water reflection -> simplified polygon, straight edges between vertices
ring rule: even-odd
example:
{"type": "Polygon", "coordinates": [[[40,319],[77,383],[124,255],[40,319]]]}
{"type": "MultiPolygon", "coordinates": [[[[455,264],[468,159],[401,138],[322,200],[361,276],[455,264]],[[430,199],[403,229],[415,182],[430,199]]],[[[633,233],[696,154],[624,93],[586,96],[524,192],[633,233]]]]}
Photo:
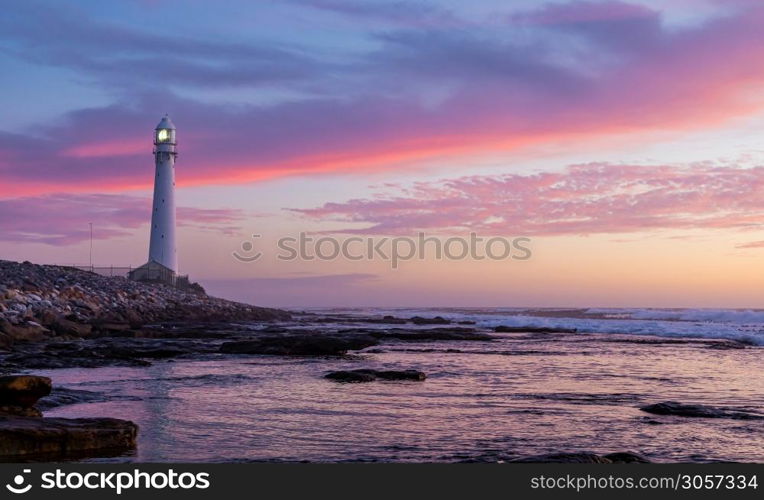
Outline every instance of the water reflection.
{"type": "Polygon", "coordinates": [[[650,415],[639,410],[640,405],[669,400],[762,410],[764,360],[761,348],[715,350],[699,343],[655,345],[613,341],[615,336],[575,335],[538,338],[504,335],[499,343],[429,343],[426,349],[412,349],[412,344],[386,345],[381,352],[354,359],[291,359],[274,357],[225,357],[157,363],[147,368],[118,367],[48,371],[56,385],[108,393],[113,400],[62,407],[46,413],[53,417],[110,416],[135,420],[141,427],[137,455],[121,460],[160,461],[306,460],[452,461],[477,459],[498,460],[549,452],[586,450],[602,453],[631,450],[661,461],[694,461],[727,460],[764,462],[764,421],[721,419],[693,419],[650,415]],[[361,368],[417,368],[429,374],[425,382],[376,382],[364,384],[337,384],[321,378],[328,370],[361,368]]]}

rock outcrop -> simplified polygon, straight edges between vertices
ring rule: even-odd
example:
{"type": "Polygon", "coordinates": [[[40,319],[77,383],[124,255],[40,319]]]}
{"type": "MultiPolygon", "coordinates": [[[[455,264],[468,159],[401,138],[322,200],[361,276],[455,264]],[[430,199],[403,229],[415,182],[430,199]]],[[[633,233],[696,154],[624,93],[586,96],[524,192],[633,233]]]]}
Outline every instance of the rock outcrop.
{"type": "Polygon", "coordinates": [[[43,418],[42,413],[34,406],[40,398],[44,398],[51,393],[51,380],[46,377],[28,375],[0,376],[0,459],[5,460],[15,459],[58,458],[71,458],[80,454],[106,450],[117,452],[132,448],[136,445],[137,425],[130,421],[106,418],[71,419],[57,418],[43,418]]]}
{"type": "Polygon", "coordinates": [[[39,399],[50,394],[51,390],[51,379],[44,377],[26,375],[17,375],[13,376],[0,376],[0,416],[42,417],[41,412],[34,406],[39,399]]]}
{"type": "Polygon", "coordinates": [[[413,324],[420,325],[444,325],[449,324],[452,322],[444,317],[438,316],[432,318],[428,318],[416,316],[410,318],[410,320],[413,324]]]}
{"type": "Polygon", "coordinates": [[[53,418],[30,418],[6,416],[0,416],[0,459],[14,459],[43,458],[47,459],[75,457],[80,454],[100,452],[110,454],[135,448],[138,426],[130,421],[108,418],[91,418],[75,419],[53,418]]]}
{"type": "Polygon", "coordinates": [[[520,463],[576,463],[599,464],[626,463],[650,463],[650,460],[638,454],[630,452],[620,452],[603,455],[589,452],[576,452],[572,453],[556,453],[532,456],[510,460],[511,462],[520,463]]]}
{"type": "Polygon", "coordinates": [[[362,335],[339,335],[324,334],[320,332],[304,332],[285,335],[260,337],[256,339],[222,343],[219,352],[233,354],[249,354],[295,356],[337,356],[346,354],[349,350],[360,350],[378,344],[378,340],[370,336],[362,335]]]}
{"type": "Polygon", "coordinates": [[[694,418],[726,418],[742,420],[764,420],[764,414],[754,412],[743,409],[729,408],[719,408],[710,406],[693,404],[685,404],[673,401],[668,401],[640,407],[640,410],[649,413],[659,415],[669,415],[694,418]]]}
{"type": "Polygon", "coordinates": [[[336,371],[331,372],[325,375],[325,378],[337,382],[349,383],[368,382],[377,380],[400,381],[422,381],[426,379],[426,373],[416,370],[383,370],[361,369],[356,370],[336,371]]]}

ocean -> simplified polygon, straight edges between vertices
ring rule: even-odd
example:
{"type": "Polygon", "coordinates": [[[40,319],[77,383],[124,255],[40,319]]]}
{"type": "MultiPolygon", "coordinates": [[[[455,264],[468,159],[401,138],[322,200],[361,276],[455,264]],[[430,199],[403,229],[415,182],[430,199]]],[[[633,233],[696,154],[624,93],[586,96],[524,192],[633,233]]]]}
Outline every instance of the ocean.
{"type": "MultiPolygon", "coordinates": [[[[764,311],[716,309],[532,309],[508,308],[381,309],[315,309],[285,327],[328,331],[359,326],[355,321],[389,315],[402,318],[439,316],[483,331],[499,325],[578,329],[576,333],[496,333],[493,342],[459,341],[393,341],[344,357],[293,357],[208,354],[154,361],[149,367],[73,368],[35,371],[53,378],[55,386],[96,393],[92,401],[49,409],[45,416],[77,417],[108,416],[131,419],[140,425],[138,448],[133,453],[94,461],[157,461],[234,462],[238,461],[499,462],[546,453],[588,451],[601,454],[631,450],[657,462],[702,462],[725,461],[764,462],[764,417],[764,369],[764,311]],[[361,368],[422,370],[428,377],[423,381],[341,384],[323,378],[328,371],[361,368]],[[755,418],[697,418],[646,413],[640,407],[669,400],[751,413],[755,418]]],[[[364,323],[363,328],[388,328],[392,325],[364,323]]]]}

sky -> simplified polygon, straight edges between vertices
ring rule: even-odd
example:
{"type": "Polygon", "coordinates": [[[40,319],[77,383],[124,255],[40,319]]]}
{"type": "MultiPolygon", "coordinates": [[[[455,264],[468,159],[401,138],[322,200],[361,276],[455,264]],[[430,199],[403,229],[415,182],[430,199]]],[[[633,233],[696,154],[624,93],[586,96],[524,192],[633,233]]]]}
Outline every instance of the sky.
{"type": "Polygon", "coordinates": [[[207,2],[199,0],[69,1],[5,0],[0,29],[0,259],[86,266],[90,258],[90,222],[93,226],[93,263],[98,266],[139,266],[147,260],[153,169],[152,132],[166,112],[178,128],[177,196],[179,271],[220,297],[280,307],[388,306],[693,307],[761,307],[764,243],[764,4],[756,0],[599,1],[305,0],[207,2]],[[279,242],[301,235],[359,245],[423,235],[445,242],[450,238],[528,238],[529,258],[441,258],[428,250],[394,266],[386,258],[282,259],[279,242]]]}

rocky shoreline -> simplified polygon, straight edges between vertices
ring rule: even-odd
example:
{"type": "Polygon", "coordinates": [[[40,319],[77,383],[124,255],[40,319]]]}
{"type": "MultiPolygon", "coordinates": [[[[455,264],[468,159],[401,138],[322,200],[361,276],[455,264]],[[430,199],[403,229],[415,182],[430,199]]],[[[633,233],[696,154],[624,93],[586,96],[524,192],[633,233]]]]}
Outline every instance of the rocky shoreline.
{"type": "MultiPolygon", "coordinates": [[[[35,404],[52,392],[50,378],[15,373],[36,369],[68,366],[89,367],[123,363],[140,366],[151,364],[144,358],[173,357],[202,347],[191,340],[175,349],[172,345],[135,341],[129,339],[151,337],[153,330],[144,328],[148,324],[171,322],[271,321],[290,319],[290,314],[284,311],[257,307],[207,296],[200,287],[184,290],[157,284],[143,284],[119,277],[107,277],[69,267],[0,261],[0,374],[14,374],[0,377],[0,459],[69,458],[92,453],[103,455],[123,452],[135,446],[138,427],[133,422],[109,418],[68,419],[44,417],[35,404]]],[[[68,394],[69,402],[76,402],[79,395],[68,394]]],[[[168,337],[175,337],[178,332],[169,332],[168,337]]]]}
{"type": "Polygon", "coordinates": [[[285,320],[291,316],[288,312],[275,309],[263,308],[207,296],[202,291],[182,290],[161,284],[145,284],[118,277],[107,277],[70,267],[41,265],[0,260],[0,348],[11,348],[15,342],[28,342],[56,339],[88,338],[117,331],[138,329],[147,324],[180,321],[214,322],[223,321],[260,321],[285,320]]]}
{"type": "Polygon", "coordinates": [[[39,399],[51,394],[52,386],[50,378],[26,375],[0,376],[0,456],[3,460],[32,458],[39,459],[43,457],[53,459],[70,458],[94,453],[101,454],[122,453],[135,447],[138,427],[135,423],[125,420],[109,418],[89,418],[79,419],[45,418],[36,406],[39,399]]]}
{"type": "MultiPolygon", "coordinates": [[[[751,347],[743,343],[724,339],[674,339],[590,334],[569,329],[504,326],[482,328],[469,321],[454,321],[441,317],[396,317],[288,312],[237,303],[159,285],[151,286],[117,278],[108,278],[70,268],[0,261],[0,460],[76,459],[85,456],[110,456],[128,452],[136,446],[137,424],[110,418],[65,419],[44,417],[41,412],[67,405],[137,397],[54,386],[48,378],[35,376],[33,371],[64,368],[143,367],[167,360],[219,360],[226,357],[261,359],[265,356],[296,360],[288,366],[298,366],[305,357],[327,363],[326,370],[310,375],[339,391],[368,385],[396,392],[388,383],[426,386],[443,375],[408,361],[379,365],[373,359],[393,352],[430,355],[555,356],[568,355],[558,345],[580,346],[590,341],[600,349],[604,346],[671,348],[675,346],[735,353],[751,347]]],[[[757,409],[676,403],[650,397],[640,406],[627,397],[623,402],[648,415],[637,421],[650,426],[711,419],[758,422],[764,417],[757,409]]],[[[615,463],[648,461],[640,455],[625,452],[603,455],[585,452],[526,456],[489,454],[471,457],[466,461],[510,461],[615,463]]],[[[602,395],[589,395],[581,400],[608,404],[602,395]]]]}
{"type": "MultiPolygon", "coordinates": [[[[323,327],[336,318],[315,317],[309,313],[293,315],[286,311],[257,307],[207,296],[203,293],[135,282],[119,277],[106,277],[73,268],[0,261],[0,376],[0,416],[0,459],[70,459],[93,453],[104,455],[123,452],[134,447],[138,428],[133,422],[109,418],[81,419],[44,418],[40,409],[96,400],[104,396],[97,393],[52,388],[50,378],[24,374],[32,370],[66,368],[91,368],[103,366],[149,366],[156,360],[217,355],[316,356],[342,357],[387,341],[425,342],[446,341],[492,341],[491,335],[461,326],[453,326],[445,318],[375,318],[359,319],[357,328],[342,329],[323,327]],[[364,328],[364,324],[396,325],[382,329],[364,328]]],[[[329,380],[343,381],[374,380],[424,380],[426,374],[414,370],[362,372],[326,375],[329,380]]]]}

